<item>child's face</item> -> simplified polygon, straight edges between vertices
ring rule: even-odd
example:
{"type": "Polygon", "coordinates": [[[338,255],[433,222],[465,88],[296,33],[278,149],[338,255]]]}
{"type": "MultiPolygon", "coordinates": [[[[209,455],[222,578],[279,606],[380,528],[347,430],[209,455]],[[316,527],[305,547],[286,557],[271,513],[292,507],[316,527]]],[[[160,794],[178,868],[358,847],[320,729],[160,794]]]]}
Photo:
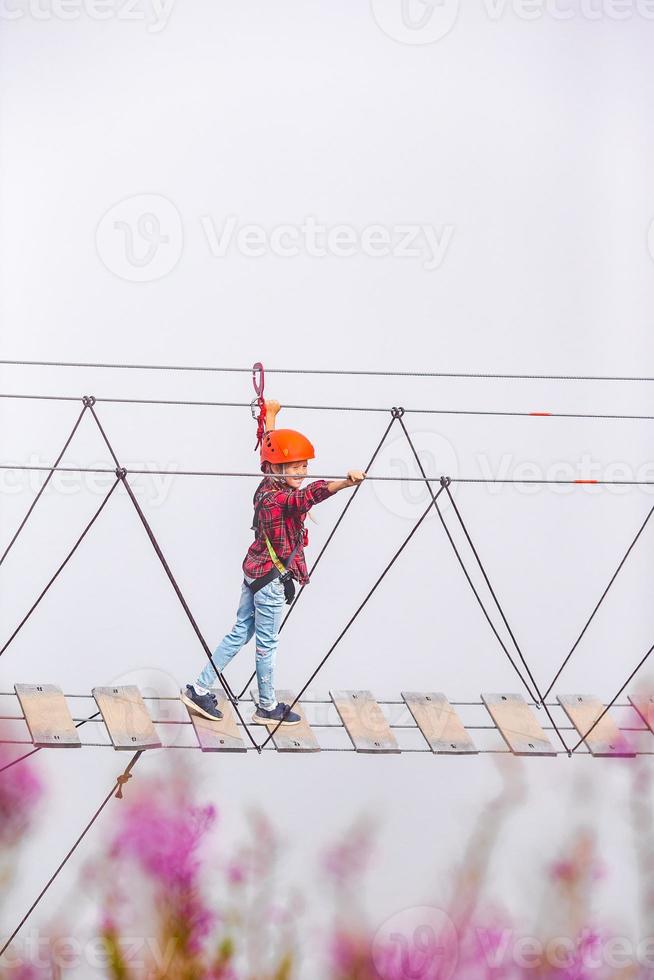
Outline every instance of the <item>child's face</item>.
{"type": "Polygon", "coordinates": [[[308,462],[305,460],[303,461],[284,464],[284,475],[286,483],[294,489],[298,489],[307,475],[308,462]]]}

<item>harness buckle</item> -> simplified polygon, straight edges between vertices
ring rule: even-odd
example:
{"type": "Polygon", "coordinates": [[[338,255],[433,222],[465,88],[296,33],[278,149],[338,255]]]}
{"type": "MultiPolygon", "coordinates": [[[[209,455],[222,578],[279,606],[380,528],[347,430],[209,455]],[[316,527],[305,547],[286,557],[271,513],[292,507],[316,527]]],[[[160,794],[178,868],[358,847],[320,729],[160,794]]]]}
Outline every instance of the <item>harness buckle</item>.
{"type": "Polygon", "coordinates": [[[280,580],[283,586],[286,602],[286,604],[291,605],[295,597],[296,592],[294,579],[290,571],[287,570],[284,575],[280,575],[280,580]]]}

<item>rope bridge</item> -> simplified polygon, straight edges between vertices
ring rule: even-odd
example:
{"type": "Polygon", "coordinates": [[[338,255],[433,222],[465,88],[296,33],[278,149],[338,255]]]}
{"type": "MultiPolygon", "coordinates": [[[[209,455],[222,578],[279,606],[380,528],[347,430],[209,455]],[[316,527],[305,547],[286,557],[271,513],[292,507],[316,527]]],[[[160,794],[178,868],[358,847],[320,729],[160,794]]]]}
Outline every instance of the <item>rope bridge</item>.
{"type": "MultiPolygon", "coordinates": [[[[328,699],[296,698],[292,691],[278,690],[278,700],[295,701],[301,724],[275,729],[269,751],[290,753],[347,751],[375,755],[423,752],[438,755],[471,755],[505,753],[523,757],[570,757],[574,752],[599,757],[629,757],[654,754],[654,696],[632,695],[618,706],[629,714],[619,722],[596,697],[581,694],[561,695],[547,705],[559,718],[558,726],[541,724],[536,704],[515,693],[484,693],[478,701],[458,702],[439,692],[402,692],[399,699],[377,700],[369,690],[331,691],[328,699]],[[554,746],[549,733],[572,732],[580,739],[574,750],[554,746]]],[[[21,713],[0,715],[0,721],[11,722],[21,729],[16,738],[2,737],[0,744],[33,746],[31,751],[5,764],[0,773],[43,748],[111,748],[115,750],[198,749],[205,753],[253,751],[245,730],[251,721],[239,722],[232,702],[223,693],[217,697],[222,719],[207,719],[186,706],[178,697],[144,695],[136,685],[96,686],[89,695],[65,695],[58,686],[45,684],[16,684],[13,692],[2,692],[0,698],[9,698],[21,713]],[[76,717],[72,701],[87,700],[96,710],[85,717],[76,717]],[[78,730],[85,725],[90,736],[83,741],[78,730]]],[[[247,707],[248,716],[256,703],[255,691],[239,702],[247,707]]]]}
{"type": "MultiPolygon", "coordinates": [[[[4,739],[14,745],[31,744],[31,750],[3,765],[0,774],[44,748],[107,746],[136,753],[22,921],[0,949],[1,957],[114,794],[118,799],[140,754],[153,749],[200,749],[205,752],[312,752],[349,751],[370,756],[420,752],[435,755],[474,755],[499,751],[525,757],[585,754],[614,757],[654,754],[654,696],[631,694],[626,704],[617,702],[654,651],[652,644],[608,703],[586,694],[559,695],[554,703],[549,697],[651,519],[654,507],[648,511],[572,646],[545,689],[537,683],[450,488],[453,483],[542,483],[650,485],[653,481],[451,478],[445,474],[426,474],[404,419],[407,413],[516,416],[563,418],[654,420],[654,416],[592,413],[502,412],[338,406],[294,406],[316,410],[384,412],[391,416],[365,470],[371,470],[392,429],[401,430],[421,476],[404,478],[370,475],[367,480],[398,480],[425,483],[430,502],[299,691],[278,691],[278,696],[301,714],[300,726],[271,725],[260,742],[243,710],[254,674],[238,694],[215,666],[210,646],[203,635],[152,528],[130,485],[130,472],[120,462],[99,416],[98,403],[113,403],[251,408],[251,403],[62,396],[1,393],[0,398],[78,402],[82,407],[53,465],[44,467],[0,464],[0,469],[43,470],[47,477],[1,555],[0,567],[11,552],[54,474],[59,471],[110,473],[115,477],[101,503],[38,596],[0,648],[3,656],[73,557],[120,487],[126,494],[204,653],[215,669],[220,686],[219,705],[225,716],[217,722],[183,710],[183,718],[152,718],[139,689],[133,686],[93,688],[96,712],[75,719],[68,703],[73,698],[51,684],[16,684],[11,697],[18,698],[22,714],[3,716],[6,720],[28,726],[29,739],[4,739]],[[307,696],[310,686],[433,510],[474,600],[521,686],[520,693],[483,694],[479,702],[452,702],[441,692],[402,692],[402,700],[376,701],[370,691],[331,691],[329,701],[316,701],[307,696]],[[67,467],[61,463],[85,416],[96,426],[112,458],[114,469],[67,467]],[[466,550],[458,545],[438,503],[449,502],[454,524],[463,534],[466,550]],[[486,724],[463,723],[461,708],[483,709],[486,724]],[[618,706],[630,709],[634,724],[619,726],[610,711],[618,706]],[[348,744],[328,745],[316,733],[336,729],[348,744]],[[104,732],[105,741],[81,740],[79,728],[104,732]],[[500,747],[478,745],[480,731],[500,738],[500,747]],[[481,574],[487,596],[472,582],[471,567],[481,574]],[[183,742],[178,733],[193,733],[194,740],[183,742]],[[328,717],[310,717],[320,708],[328,717]],[[415,744],[399,743],[408,736],[415,744]],[[569,745],[564,733],[574,735],[569,745]],[[173,741],[164,733],[175,731],[173,741]]],[[[649,377],[473,374],[275,369],[268,373],[574,381],[653,382],[649,377]]],[[[180,366],[1,360],[4,365],[250,373],[251,369],[180,366]]],[[[313,575],[361,488],[355,487],[309,572],[313,575]]],[[[174,472],[178,476],[243,477],[261,479],[261,474],[190,470],[174,472]]],[[[282,623],[283,630],[304,591],[302,587],[282,623]]],[[[161,709],[179,698],[149,698],[161,709]]]]}

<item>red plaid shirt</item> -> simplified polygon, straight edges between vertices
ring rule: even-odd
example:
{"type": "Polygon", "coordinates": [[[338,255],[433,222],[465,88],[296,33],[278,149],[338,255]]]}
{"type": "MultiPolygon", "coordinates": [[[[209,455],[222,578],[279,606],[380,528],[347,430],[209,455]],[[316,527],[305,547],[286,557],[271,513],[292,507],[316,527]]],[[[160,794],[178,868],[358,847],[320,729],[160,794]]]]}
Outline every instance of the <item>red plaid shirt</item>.
{"type": "Polygon", "coordinates": [[[254,541],[247,553],[242,566],[245,575],[251,578],[260,578],[273,568],[264,535],[268,537],[278,557],[285,563],[298,543],[300,543],[291,567],[292,575],[303,585],[309,581],[304,553],[306,542],[304,523],[305,517],[311,507],[332,495],[325,480],[316,480],[303,489],[293,490],[290,486],[267,476],[262,481],[256,491],[253,500],[255,509],[260,502],[258,525],[254,541]]]}

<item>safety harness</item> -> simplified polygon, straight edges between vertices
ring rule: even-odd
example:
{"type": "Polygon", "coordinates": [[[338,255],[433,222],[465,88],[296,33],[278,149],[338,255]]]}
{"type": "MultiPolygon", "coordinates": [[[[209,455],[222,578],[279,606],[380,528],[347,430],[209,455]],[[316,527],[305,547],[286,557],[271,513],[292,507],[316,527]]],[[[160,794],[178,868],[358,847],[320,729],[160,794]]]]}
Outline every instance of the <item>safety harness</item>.
{"type": "MultiPolygon", "coordinates": [[[[292,604],[295,594],[295,585],[290,568],[304,540],[304,536],[302,532],[285,565],[279,557],[266,533],[262,531],[269,555],[274,567],[264,575],[247,584],[253,595],[278,577],[283,585],[287,605],[292,604]]],[[[259,517],[263,501],[259,501],[255,507],[252,528],[256,533],[261,531],[259,517]]]]}

